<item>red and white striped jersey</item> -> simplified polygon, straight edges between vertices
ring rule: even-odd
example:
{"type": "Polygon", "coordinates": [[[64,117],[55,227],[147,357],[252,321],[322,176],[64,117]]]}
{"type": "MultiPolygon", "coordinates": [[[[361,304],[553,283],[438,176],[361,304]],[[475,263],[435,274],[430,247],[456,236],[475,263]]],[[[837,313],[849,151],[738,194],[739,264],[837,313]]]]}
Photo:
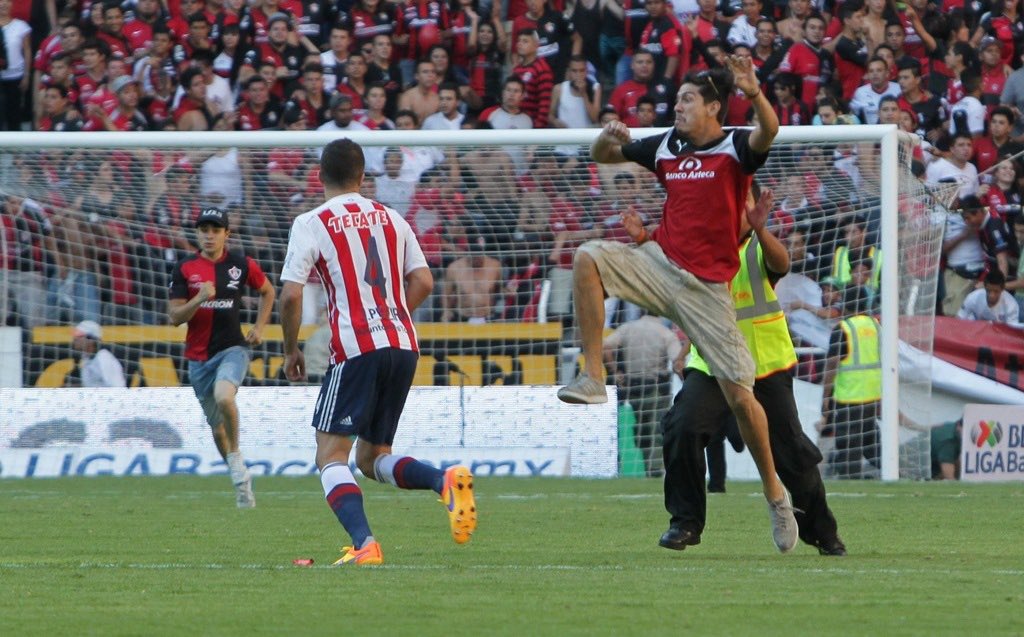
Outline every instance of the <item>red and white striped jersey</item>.
{"type": "Polygon", "coordinates": [[[319,207],[297,217],[292,227],[281,280],[306,284],[310,273],[315,270],[323,283],[328,299],[328,316],[332,331],[330,350],[332,364],[337,364],[365,353],[389,347],[418,352],[416,333],[407,304],[404,280],[408,272],[428,266],[421,249],[408,223],[395,210],[355,193],[349,193],[332,198],[319,207]]]}

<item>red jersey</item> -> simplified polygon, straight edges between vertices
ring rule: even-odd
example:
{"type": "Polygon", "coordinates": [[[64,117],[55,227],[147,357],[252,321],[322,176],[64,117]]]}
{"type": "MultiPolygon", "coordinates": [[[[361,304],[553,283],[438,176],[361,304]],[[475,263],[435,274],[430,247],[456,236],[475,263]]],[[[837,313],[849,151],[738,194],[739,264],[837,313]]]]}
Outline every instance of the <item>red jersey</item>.
{"type": "Polygon", "coordinates": [[[188,300],[196,295],[204,282],[213,282],[216,287],[216,296],[202,303],[188,323],[185,356],[188,360],[205,361],[223,350],[236,346],[246,346],[240,323],[240,310],[243,284],[257,291],[268,280],[257,262],[246,256],[225,251],[224,255],[215,263],[199,253],[193,254],[177,263],[173,269],[169,298],[188,300]]]}
{"type": "Polygon", "coordinates": [[[126,39],[133,50],[132,53],[137,54],[147,52],[152,43],[153,33],[153,27],[148,23],[141,20],[130,20],[125,23],[122,31],[126,39]]]}
{"type": "Polygon", "coordinates": [[[999,105],[999,100],[1005,86],[1007,77],[1003,66],[998,65],[990,69],[982,68],[982,93],[981,102],[987,107],[989,117],[993,109],[999,105]]]}
{"type": "Polygon", "coordinates": [[[371,13],[356,7],[352,8],[351,15],[353,26],[353,34],[358,44],[361,44],[372,41],[373,37],[379,34],[392,34],[395,29],[393,15],[383,7],[378,7],[377,12],[371,13]]]}
{"type": "Polygon", "coordinates": [[[422,250],[408,223],[392,209],[352,192],[331,199],[320,206],[296,218],[292,226],[281,280],[305,284],[311,272],[316,271],[328,297],[328,316],[332,334],[330,345],[331,363],[335,364],[375,350],[389,348],[418,351],[418,344],[403,282],[410,272],[427,266],[422,250]]]}
{"type": "Polygon", "coordinates": [[[635,141],[622,147],[623,156],[655,173],[666,192],[661,223],[652,236],[672,262],[700,278],[715,283],[729,283],[739,268],[737,245],[741,218],[754,173],[768,159],[768,153],[756,153],[749,146],[750,130],[725,130],[723,137],[703,147],[695,147],[678,135],[674,128],[665,133],[635,141]]]}
{"type": "Polygon", "coordinates": [[[538,57],[531,64],[516,66],[512,74],[519,76],[525,84],[525,92],[520,105],[522,111],[530,117],[534,128],[547,128],[550,112],[551,94],[553,86],[553,74],[549,65],[543,58],[538,57]]]}
{"type": "Polygon", "coordinates": [[[823,85],[828,84],[831,80],[834,62],[832,56],[827,50],[813,47],[805,41],[795,44],[788,50],[779,66],[779,71],[793,73],[802,77],[802,91],[800,99],[811,110],[815,109],[818,88],[823,85]]]}
{"type": "Polygon", "coordinates": [[[398,9],[397,29],[396,35],[409,35],[409,41],[405,47],[405,57],[409,59],[418,60],[426,56],[430,47],[436,44],[441,44],[441,31],[447,29],[449,21],[447,4],[436,0],[414,0],[405,4],[398,9]],[[428,27],[433,27],[433,31],[436,35],[432,37],[422,37],[421,32],[428,27]]]}

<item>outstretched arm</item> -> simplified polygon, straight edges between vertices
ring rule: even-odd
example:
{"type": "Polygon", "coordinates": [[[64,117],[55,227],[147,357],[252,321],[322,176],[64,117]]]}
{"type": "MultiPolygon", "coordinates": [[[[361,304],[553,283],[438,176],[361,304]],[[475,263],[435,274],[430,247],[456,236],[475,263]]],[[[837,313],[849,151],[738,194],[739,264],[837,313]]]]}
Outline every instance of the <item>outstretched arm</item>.
{"type": "Polygon", "coordinates": [[[755,112],[757,124],[750,136],[749,141],[750,148],[757,153],[764,153],[770,150],[773,141],[779,130],[779,121],[768,100],[761,90],[755,70],[749,57],[740,57],[733,55],[726,59],[727,65],[734,75],[735,86],[740,89],[750,102],[755,112]]]}
{"type": "Polygon", "coordinates": [[[761,245],[765,264],[768,270],[777,274],[784,274],[788,272],[790,265],[788,250],[767,228],[767,220],[773,208],[774,202],[774,192],[769,189],[764,189],[754,208],[747,212],[747,218],[761,245]]]}

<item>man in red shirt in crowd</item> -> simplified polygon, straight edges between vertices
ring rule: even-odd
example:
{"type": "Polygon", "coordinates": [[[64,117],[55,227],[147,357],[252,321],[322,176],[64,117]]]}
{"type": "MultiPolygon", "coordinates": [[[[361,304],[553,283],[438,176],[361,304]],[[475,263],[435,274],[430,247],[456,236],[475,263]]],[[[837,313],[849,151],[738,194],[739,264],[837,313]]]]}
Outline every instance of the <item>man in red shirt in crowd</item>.
{"type": "Polygon", "coordinates": [[[1005,87],[1007,77],[1010,70],[1001,60],[1002,43],[997,38],[987,37],[982,40],[980,49],[982,84],[982,92],[981,103],[987,107],[989,115],[999,105],[1001,95],[1005,87]]]}
{"type": "Polygon", "coordinates": [[[582,40],[579,34],[572,30],[560,10],[552,9],[545,0],[526,0],[527,12],[514,19],[512,28],[511,41],[515,43],[522,32],[529,29],[534,30],[538,38],[538,47],[537,56],[547,61],[555,77],[562,79],[569,55],[582,53],[582,40]]]}
{"type": "Polygon", "coordinates": [[[197,12],[187,16],[188,28],[187,36],[180,39],[179,43],[174,48],[172,58],[179,71],[182,72],[191,65],[191,59],[197,51],[202,50],[211,53],[211,60],[216,54],[210,37],[211,23],[203,13],[197,12]]]}
{"type": "Polygon", "coordinates": [[[82,59],[86,70],[81,74],[76,75],[75,82],[78,90],[80,103],[84,104],[100,86],[107,81],[107,61],[109,57],[109,48],[106,43],[98,40],[89,40],[82,45],[82,59]]]}
{"type": "Polygon", "coordinates": [[[217,22],[217,16],[206,8],[205,0],[180,0],[179,8],[177,12],[171,6],[171,19],[166,23],[175,38],[180,41],[185,39],[191,30],[190,17],[196,14],[202,15],[206,18],[208,26],[217,22]]]}
{"type": "Polygon", "coordinates": [[[632,58],[631,67],[633,78],[622,83],[614,89],[608,103],[616,111],[623,122],[629,127],[637,127],[636,108],[638,100],[645,96],[650,97],[655,101],[656,121],[657,125],[667,125],[672,114],[671,104],[673,97],[673,85],[664,79],[654,77],[655,64],[653,54],[644,50],[635,52],[632,58]]]}
{"type": "Polygon", "coordinates": [[[329,110],[330,95],[323,89],[323,67],[318,63],[308,63],[304,68],[301,82],[303,90],[294,92],[292,97],[302,111],[306,121],[306,127],[311,130],[317,128],[329,119],[329,110]]]}
{"type": "Polygon", "coordinates": [[[238,109],[237,129],[246,131],[276,128],[279,122],[281,106],[279,102],[270,95],[270,90],[266,82],[261,76],[257,75],[249,79],[245,87],[245,98],[238,109]]]}
{"type": "Polygon", "coordinates": [[[101,8],[103,16],[103,21],[97,33],[97,38],[107,43],[112,55],[118,54],[127,58],[132,56],[134,52],[131,44],[127,39],[122,31],[124,24],[124,15],[123,10],[119,4],[101,4],[101,8]]]}
{"type": "Polygon", "coordinates": [[[132,18],[126,21],[122,31],[132,48],[131,55],[137,58],[147,51],[152,42],[153,30],[158,24],[162,25],[159,2],[158,0],[137,0],[132,18]]]}
{"type": "Polygon", "coordinates": [[[689,40],[689,30],[685,35],[679,27],[678,21],[667,12],[665,0],[647,0],[646,5],[650,20],[641,35],[637,50],[649,51],[654,57],[655,65],[655,76],[675,86],[682,74],[689,66],[692,45],[689,40]]]}
{"type": "Polygon", "coordinates": [[[810,112],[815,111],[818,88],[830,84],[834,68],[834,61],[831,53],[822,47],[826,24],[821,14],[814,13],[805,19],[803,40],[794,44],[787,52],[779,66],[779,71],[785,73],[794,73],[802,78],[802,90],[800,99],[810,112]]]}
{"type": "Polygon", "coordinates": [[[522,79],[525,86],[525,94],[521,104],[522,111],[531,117],[534,128],[545,128],[548,124],[552,88],[554,76],[548,63],[537,55],[539,40],[535,31],[527,29],[521,32],[516,40],[516,52],[520,59],[512,74],[522,79]]]}
{"type": "Polygon", "coordinates": [[[1024,145],[1012,140],[1011,133],[1015,119],[1013,112],[1008,106],[998,106],[993,110],[988,123],[989,134],[978,138],[974,140],[974,156],[973,160],[979,172],[984,172],[999,161],[1002,157],[1012,156],[1024,150],[1024,145]]]}

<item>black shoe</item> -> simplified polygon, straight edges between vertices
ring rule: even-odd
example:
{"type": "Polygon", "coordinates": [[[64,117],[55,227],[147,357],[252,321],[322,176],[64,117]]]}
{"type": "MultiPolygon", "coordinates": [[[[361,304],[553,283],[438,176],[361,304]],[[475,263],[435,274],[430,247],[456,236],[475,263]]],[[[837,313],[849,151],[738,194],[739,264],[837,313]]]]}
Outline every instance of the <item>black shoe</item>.
{"type": "Polygon", "coordinates": [[[837,537],[830,540],[818,540],[815,545],[818,550],[820,555],[827,556],[846,556],[847,552],[845,546],[841,540],[837,537]]]}
{"type": "Polygon", "coordinates": [[[724,484],[708,484],[707,489],[707,493],[726,493],[726,488],[724,484]]]}
{"type": "Polygon", "coordinates": [[[662,535],[658,543],[662,547],[674,550],[683,550],[688,546],[699,545],[701,540],[700,536],[692,531],[675,526],[670,526],[668,530],[662,535]]]}

